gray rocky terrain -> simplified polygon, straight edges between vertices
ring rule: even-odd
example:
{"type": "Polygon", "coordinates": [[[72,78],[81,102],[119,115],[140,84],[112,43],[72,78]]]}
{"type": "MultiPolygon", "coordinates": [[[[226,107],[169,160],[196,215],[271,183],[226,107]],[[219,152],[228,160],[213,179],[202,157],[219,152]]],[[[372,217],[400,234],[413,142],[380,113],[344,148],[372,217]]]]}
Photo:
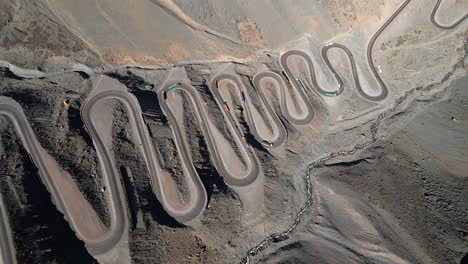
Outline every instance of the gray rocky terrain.
{"type": "Polygon", "coordinates": [[[468,2],[457,0],[399,0],[377,1],[339,0],[328,1],[160,0],[110,1],[0,0],[0,263],[380,263],[468,263],[468,2]]]}

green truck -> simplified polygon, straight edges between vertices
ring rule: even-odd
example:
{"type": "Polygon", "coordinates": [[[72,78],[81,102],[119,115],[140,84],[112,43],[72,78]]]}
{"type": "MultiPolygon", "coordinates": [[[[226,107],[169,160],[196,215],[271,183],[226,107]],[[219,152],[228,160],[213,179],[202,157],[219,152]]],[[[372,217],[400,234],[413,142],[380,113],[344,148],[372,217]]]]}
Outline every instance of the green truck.
{"type": "Polygon", "coordinates": [[[175,83],[171,84],[168,88],[168,90],[171,90],[181,85],[181,83],[175,83]]]}

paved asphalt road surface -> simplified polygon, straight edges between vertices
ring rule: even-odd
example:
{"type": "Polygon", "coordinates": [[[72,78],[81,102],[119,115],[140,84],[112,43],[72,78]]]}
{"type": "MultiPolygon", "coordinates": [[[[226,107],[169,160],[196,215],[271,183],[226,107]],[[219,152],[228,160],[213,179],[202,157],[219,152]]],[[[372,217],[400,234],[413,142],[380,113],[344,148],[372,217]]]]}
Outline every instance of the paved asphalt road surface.
{"type": "MultiPolygon", "coordinates": [[[[170,85],[166,85],[160,92],[159,98],[161,107],[168,119],[174,131],[174,135],[177,137],[181,137],[181,130],[176,121],[174,116],[164,100],[164,96],[162,95],[164,92],[169,93],[179,90],[187,94],[193,104],[195,112],[201,126],[201,130],[205,138],[207,144],[215,162],[215,165],[221,176],[223,176],[226,183],[232,186],[245,186],[250,184],[256,180],[260,171],[258,162],[250,148],[242,144],[241,136],[238,130],[234,129],[232,123],[228,122],[228,127],[235,136],[235,140],[240,147],[240,150],[247,164],[247,170],[245,174],[240,175],[235,172],[228,171],[226,168],[226,162],[220,152],[224,150],[219,148],[208,122],[207,111],[203,106],[203,102],[196,88],[182,81],[174,81],[174,83],[180,83],[180,85],[171,90],[169,89],[170,85]]],[[[179,153],[182,155],[188,155],[188,150],[184,148],[184,153],[179,153]]]]}
{"type": "MultiPolygon", "coordinates": [[[[87,128],[89,127],[91,137],[100,140],[100,136],[95,129],[90,116],[90,108],[95,104],[103,100],[114,99],[123,103],[127,109],[131,120],[134,125],[135,133],[140,144],[143,156],[149,172],[150,181],[153,191],[169,215],[173,217],[179,222],[184,224],[196,218],[202,214],[207,202],[207,196],[204,188],[200,180],[197,175],[192,163],[188,162],[190,160],[185,149],[185,144],[180,144],[181,140],[179,132],[174,135],[181,155],[182,164],[186,170],[190,172],[195,184],[191,191],[195,199],[187,206],[183,208],[178,208],[174,205],[179,201],[171,201],[166,194],[167,192],[164,187],[164,181],[161,176],[163,172],[145,122],[142,117],[142,112],[137,100],[132,94],[122,91],[105,91],[93,97],[87,102],[88,108],[83,108],[83,119],[87,128]]],[[[106,154],[105,163],[114,166],[107,168],[117,173],[117,168],[113,165],[113,161],[106,150],[102,148],[102,152],[106,154]]],[[[121,208],[119,203],[117,208],[122,217],[121,211],[125,208],[121,208]]],[[[114,187],[117,184],[112,181],[114,187]]],[[[103,145],[100,141],[98,145],[103,145]]]]}
{"type": "MultiPolygon", "coordinates": [[[[224,87],[219,83],[224,80],[228,80],[235,84],[237,92],[236,93],[238,100],[243,106],[245,111],[246,118],[250,131],[257,141],[265,147],[276,147],[282,145],[285,141],[287,136],[287,132],[283,124],[272,108],[267,102],[265,97],[261,93],[257,93],[261,99],[260,102],[262,106],[268,113],[273,123],[272,126],[276,127],[277,133],[278,133],[277,138],[269,142],[260,136],[259,129],[256,125],[257,121],[253,118],[252,111],[253,105],[250,97],[249,92],[246,91],[245,87],[239,80],[236,76],[229,74],[222,74],[215,77],[212,82],[212,92],[220,108],[222,108],[225,101],[219,91],[219,89],[229,89],[228,87],[224,87]],[[241,91],[244,95],[245,101],[242,100],[241,91]]],[[[233,116],[233,111],[231,111],[231,116],[233,116]]],[[[233,105],[229,107],[234,108],[233,105]]]]}
{"type": "MultiPolygon", "coordinates": [[[[312,121],[314,117],[315,113],[313,108],[302,88],[297,89],[297,87],[293,86],[297,91],[299,95],[303,105],[305,106],[306,112],[305,116],[300,118],[295,117],[291,112],[286,101],[286,90],[288,86],[285,83],[283,79],[279,74],[272,72],[267,71],[256,74],[253,78],[253,83],[257,90],[259,95],[263,102],[268,102],[264,94],[261,90],[265,88],[261,84],[262,79],[266,78],[270,78],[274,81],[273,85],[274,85],[279,96],[280,108],[283,115],[287,121],[295,125],[306,125],[312,121]]],[[[271,106],[267,103],[264,104],[268,106],[269,111],[273,111],[271,106]]]]}
{"type": "MultiPolygon", "coordinates": [[[[161,171],[152,142],[141,114],[141,110],[136,99],[129,92],[115,91],[106,91],[91,97],[82,108],[82,116],[85,126],[94,142],[102,168],[105,182],[109,189],[108,194],[111,225],[107,231],[100,237],[91,239],[83,236],[76,226],[77,216],[70,215],[69,210],[65,205],[63,197],[49,173],[45,161],[41,155],[41,147],[20,105],[15,101],[9,98],[0,96],[0,115],[6,116],[13,124],[23,145],[37,169],[42,181],[51,195],[52,199],[58,210],[62,212],[79,238],[83,241],[91,254],[96,255],[102,254],[114,248],[128,230],[127,210],[124,193],[120,181],[120,175],[114,160],[95,127],[90,113],[94,105],[102,100],[113,99],[118,100],[126,106],[135,125],[134,129],[138,137],[150,175],[151,184],[154,192],[169,214],[181,223],[188,222],[200,216],[206,205],[206,193],[192,164],[188,164],[189,158],[189,152],[182,139],[182,133],[173,115],[165,102],[160,100],[162,108],[172,126],[177,146],[182,157],[183,165],[195,182],[195,202],[183,210],[177,210],[170,206],[171,202],[165,197],[161,180],[158,175],[161,171]]],[[[253,182],[258,176],[260,168],[251,148],[242,144],[242,136],[239,130],[233,127],[232,116],[224,114],[228,127],[233,135],[236,143],[242,146],[241,151],[247,164],[247,169],[245,175],[236,175],[226,169],[226,162],[220,154],[223,150],[218,148],[214,136],[208,123],[207,113],[199,94],[194,87],[181,81],[181,85],[170,91],[167,85],[161,92],[171,92],[176,89],[187,93],[192,103],[218,170],[228,184],[234,186],[245,186],[253,182]]],[[[352,72],[356,87],[360,95],[367,100],[378,101],[385,99],[388,94],[388,89],[378,73],[373,61],[372,52],[375,41],[386,28],[412,0],[405,0],[392,15],[376,32],[371,38],[367,47],[367,60],[373,74],[380,86],[380,94],[373,96],[366,94],[361,88],[352,53],[344,45],[331,43],[322,49],[322,57],[336,79],[339,85],[338,89],[334,92],[337,96],[344,90],[343,81],[331,65],[326,52],[333,47],[343,50],[347,55],[352,67],[352,72]]],[[[0,260],[4,263],[16,263],[14,246],[6,210],[2,199],[0,199],[0,222],[1,256],[0,260]]],[[[309,123],[314,117],[313,109],[304,94],[300,92],[301,99],[307,104],[308,114],[304,119],[296,119],[290,115],[285,103],[284,84],[281,77],[274,73],[264,72],[254,77],[254,86],[260,91],[259,79],[267,77],[274,78],[282,88],[280,106],[283,114],[291,123],[301,125],[309,123]]],[[[286,51],[279,59],[284,71],[297,89],[302,89],[295,81],[298,76],[293,76],[286,62],[289,55],[297,55],[305,59],[308,63],[313,87],[321,94],[329,93],[320,87],[316,80],[312,61],[306,53],[294,50],[286,51]]],[[[273,118],[275,124],[279,130],[279,138],[273,142],[274,146],[282,144],[287,136],[283,125],[263,95],[259,92],[263,106],[273,118]]],[[[458,19],[450,25],[443,25],[436,21],[436,15],[443,0],[437,0],[430,16],[431,22],[437,27],[444,29],[453,29],[466,20],[468,13],[458,19]]],[[[220,107],[223,108],[222,101],[215,85],[217,81],[225,78],[233,80],[241,88],[236,78],[231,75],[225,74],[216,77],[213,83],[215,88],[214,93],[220,107]]],[[[255,137],[258,137],[251,114],[247,113],[247,118],[255,137]]]]}
{"type": "Polygon", "coordinates": [[[401,12],[409,3],[412,0],[406,0],[376,32],[369,41],[367,48],[367,60],[371,70],[380,87],[380,94],[375,96],[365,93],[361,87],[353,54],[351,52],[348,48],[341,44],[331,43],[323,47],[321,53],[324,60],[327,66],[338,83],[338,89],[334,91],[328,91],[321,88],[317,81],[315,72],[314,65],[311,59],[305,52],[297,50],[291,50],[284,53],[280,58],[280,62],[284,71],[298,89],[298,85],[295,81],[300,77],[293,75],[287,64],[288,57],[292,55],[296,55],[306,60],[309,68],[309,72],[313,86],[320,94],[325,95],[332,93],[334,96],[341,94],[344,89],[344,84],[342,79],[330,63],[327,53],[332,48],[337,48],[342,50],[347,54],[351,67],[354,82],[359,94],[364,98],[371,101],[380,101],[385,99],[388,94],[388,88],[380,76],[374,64],[372,54],[372,50],[376,40],[385,29],[401,12]]]}

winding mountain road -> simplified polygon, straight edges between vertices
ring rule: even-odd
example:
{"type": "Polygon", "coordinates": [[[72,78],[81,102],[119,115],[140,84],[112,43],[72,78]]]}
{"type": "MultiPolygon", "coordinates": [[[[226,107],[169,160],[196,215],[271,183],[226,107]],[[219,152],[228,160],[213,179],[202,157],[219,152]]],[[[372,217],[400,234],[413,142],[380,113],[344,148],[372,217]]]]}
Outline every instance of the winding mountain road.
{"type": "Polygon", "coordinates": [[[229,74],[222,74],[215,77],[212,82],[212,93],[220,108],[223,108],[226,103],[232,110],[228,112],[224,111],[223,112],[227,120],[232,119],[237,125],[240,132],[241,130],[240,122],[235,114],[233,102],[234,103],[230,95],[230,89],[234,89],[234,94],[237,98],[237,101],[243,109],[242,113],[246,120],[252,134],[258,142],[262,143],[266,147],[276,147],[282,145],[285,141],[287,136],[287,132],[283,124],[263,94],[257,92],[261,106],[265,111],[265,117],[262,117],[259,111],[255,107],[250,96],[250,94],[245,87],[236,76],[229,74]],[[271,126],[269,129],[267,123],[267,121],[271,126]]]}
{"type": "MultiPolygon", "coordinates": [[[[243,163],[235,155],[227,140],[217,129],[209,118],[203,101],[197,89],[184,81],[179,81],[180,85],[173,89],[166,84],[159,93],[160,104],[172,127],[172,131],[190,191],[190,196],[187,202],[182,202],[175,183],[171,176],[162,168],[159,158],[142,116],[141,109],[135,97],[126,91],[104,91],[90,97],[82,106],[82,116],[83,122],[93,141],[102,170],[104,185],[109,188],[105,193],[109,208],[110,226],[105,228],[90,205],[86,203],[75,182],[47,153],[40,144],[21,107],[17,102],[7,97],[0,96],[0,115],[7,117],[12,123],[24,147],[38,171],[41,180],[51,195],[53,202],[85,245],[89,252],[94,256],[104,254],[117,246],[129,230],[125,195],[121,185],[120,174],[111,151],[98,131],[93,115],[93,110],[96,105],[107,100],[116,100],[122,103],[128,112],[134,135],[137,141],[148,169],[152,190],[166,211],[180,223],[189,224],[203,214],[207,201],[207,195],[203,185],[192,163],[188,144],[178,119],[166,100],[170,100],[175,90],[186,94],[190,100],[216,167],[229,186],[247,186],[256,180],[261,170],[260,165],[252,149],[242,141],[244,137],[239,127],[239,119],[231,112],[223,111],[227,127],[242,157],[243,163]],[[163,93],[167,93],[168,99],[164,99],[163,93]]],[[[287,132],[272,104],[261,90],[268,84],[273,86],[279,98],[280,108],[286,120],[295,125],[306,125],[314,119],[314,110],[305,93],[305,80],[295,72],[291,57],[305,60],[312,85],[320,94],[328,96],[338,96],[344,91],[344,83],[342,78],[333,67],[328,57],[328,52],[334,48],[344,51],[348,57],[355,85],[360,96],[371,101],[382,101],[388,96],[388,88],[375,67],[372,50],[378,37],[412,0],[405,0],[381,27],[377,30],[368,43],[366,56],[369,67],[380,87],[380,92],[376,95],[370,95],[362,89],[352,52],[342,44],[331,43],[322,48],[321,56],[339,86],[334,90],[324,89],[317,83],[313,62],[306,52],[291,49],[280,56],[280,63],[284,71],[296,89],[289,91],[281,76],[272,72],[258,73],[253,79],[253,83],[268,121],[262,120],[262,126],[256,116],[261,116],[255,107],[248,93],[237,77],[230,74],[222,74],[215,77],[212,83],[212,91],[220,108],[230,99],[228,84],[234,88],[234,93],[244,109],[244,114],[253,135],[257,140],[267,147],[278,147],[286,141],[287,132]],[[267,121],[271,126],[271,133],[262,132],[267,121]]],[[[4,263],[16,263],[16,254],[5,205],[0,196],[0,260],[4,263]]],[[[460,25],[468,18],[468,13],[459,18],[452,24],[442,25],[435,19],[443,0],[437,0],[430,16],[430,22],[440,29],[452,29],[460,25]]],[[[271,236],[264,241],[271,241],[271,236]]]]}
{"type": "MultiPolygon", "coordinates": [[[[176,88],[170,89],[170,85],[166,85],[161,89],[159,99],[161,107],[172,127],[180,155],[184,157],[182,160],[189,161],[189,150],[182,144],[184,136],[182,130],[176,117],[166,101],[170,100],[170,96],[176,91],[182,92],[188,96],[198,120],[203,134],[218,171],[228,185],[240,187],[248,185],[256,180],[260,172],[260,167],[255,155],[249,147],[242,143],[241,136],[238,130],[234,128],[230,122],[227,123],[228,128],[233,136],[233,139],[239,150],[246,165],[240,164],[240,160],[234,156],[236,156],[233,151],[228,151],[231,147],[227,143],[226,139],[222,135],[214,126],[207,115],[207,110],[203,106],[204,104],[196,88],[182,81],[175,81],[179,84],[176,88]],[[165,101],[163,93],[167,93],[167,98],[165,101]]],[[[193,174],[193,178],[196,174],[196,173],[193,174]]]]}
{"type": "MultiPolygon", "coordinates": [[[[311,173],[316,165],[320,164],[329,159],[338,155],[344,156],[354,154],[356,150],[365,148],[364,144],[358,144],[352,150],[342,151],[332,153],[327,157],[316,161],[309,164],[306,177],[307,191],[307,198],[302,209],[296,215],[291,225],[284,231],[280,233],[276,232],[269,235],[246,251],[246,255],[243,263],[250,264],[251,262],[250,256],[256,255],[261,251],[269,247],[275,241],[288,239],[289,234],[295,230],[301,221],[306,212],[313,204],[312,192],[311,173]]],[[[367,48],[367,56],[368,62],[371,67],[372,71],[381,85],[385,85],[375,69],[372,58],[372,48],[377,38],[385,29],[412,0],[405,0],[372,37],[367,48]]],[[[308,62],[311,76],[315,80],[315,73],[313,70],[313,65],[308,55],[304,52],[296,50],[291,50],[284,53],[280,56],[280,63],[284,71],[297,88],[300,88],[297,82],[293,82],[300,76],[293,75],[289,67],[286,62],[289,55],[298,55],[302,57],[308,62]]],[[[338,44],[329,44],[322,49],[322,57],[330,70],[337,80],[339,84],[336,95],[342,92],[343,86],[336,71],[332,68],[326,55],[328,49],[335,47],[340,48],[346,52],[350,61],[354,61],[351,53],[345,46],[338,44]]],[[[437,0],[430,17],[431,23],[442,29],[452,29],[458,26],[468,18],[468,13],[449,26],[445,26],[440,24],[435,20],[435,16],[442,1],[443,0],[437,0]]],[[[365,93],[363,97],[369,100],[374,101],[384,99],[388,93],[386,87],[378,97],[368,97],[365,93]]],[[[395,106],[385,113],[392,113],[400,103],[404,101],[400,99],[396,101],[395,106]]],[[[325,91],[317,84],[314,85],[320,94],[325,95],[325,91]]],[[[356,66],[352,63],[353,76],[358,76],[355,72],[356,66]]],[[[376,124],[385,116],[380,115],[376,124]]],[[[370,140],[367,144],[370,145],[374,141],[370,140]]],[[[375,133],[376,130],[371,129],[371,133],[375,133]]],[[[356,77],[354,82],[360,82],[356,77]]],[[[362,95],[362,89],[357,91],[362,95]]],[[[375,140],[374,136],[372,139],[375,140]]]]}
{"type": "Polygon", "coordinates": [[[273,86],[276,91],[276,95],[279,99],[280,108],[283,115],[287,121],[295,125],[306,125],[312,121],[315,115],[314,110],[303,89],[289,89],[280,75],[274,72],[265,71],[256,74],[253,78],[253,85],[257,90],[260,97],[263,102],[267,102],[265,105],[269,112],[273,112],[273,107],[266,97],[264,91],[269,85],[273,86]]]}
{"type": "MultiPolygon", "coordinates": [[[[54,205],[62,212],[79,239],[83,241],[89,252],[94,256],[103,254],[114,248],[128,231],[128,222],[126,202],[120,179],[120,175],[110,150],[106,147],[102,137],[96,128],[92,115],[93,109],[95,105],[105,100],[118,100],[126,107],[130,115],[130,119],[143,149],[143,155],[149,170],[153,190],[169,214],[181,223],[185,223],[201,215],[206,203],[206,196],[204,192],[200,195],[201,199],[197,199],[197,210],[185,210],[174,204],[175,199],[168,199],[167,194],[170,190],[169,175],[162,176],[161,169],[149,135],[141,114],[141,110],[137,100],[130,93],[121,91],[106,91],[93,96],[86,101],[82,108],[82,116],[83,122],[94,143],[102,170],[104,185],[108,188],[105,192],[109,210],[110,224],[109,228],[103,228],[102,224],[89,208],[80,205],[80,201],[67,196],[75,191],[74,185],[70,185],[65,175],[56,168],[56,164],[51,161],[37,139],[20,105],[15,101],[9,98],[0,96],[0,115],[6,116],[13,124],[25,148],[38,171],[42,181],[51,194],[54,205]]],[[[11,236],[6,213],[3,209],[3,200],[0,232],[2,239],[2,259],[13,259],[14,247],[9,238],[11,236]]],[[[4,263],[14,263],[9,260],[4,263]]]]}
{"type": "Polygon", "coordinates": [[[372,52],[375,42],[380,35],[388,26],[401,12],[409,3],[412,0],[405,0],[386,22],[374,33],[369,42],[367,48],[367,61],[372,72],[380,87],[380,93],[377,95],[369,95],[361,87],[353,54],[348,48],[343,45],[335,43],[331,43],[323,47],[321,51],[322,58],[326,65],[338,84],[338,88],[333,91],[324,89],[318,84],[314,67],[314,65],[311,59],[305,52],[298,50],[291,50],[286,52],[281,55],[280,60],[283,69],[294,85],[300,90],[299,83],[304,82],[297,73],[293,74],[292,69],[292,64],[290,60],[291,56],[298,56],[307,62],[308,71],[311,78],[312,86],[321,94],[327,96],[331,95],[336,96],[342,93],[344,89],[344,83],[341,77],[332,66],[328,57],[328,51],[333,48],[339,49],[345,52],[351,65],[352,74],[356,88],[359,94],[364,98],[371,101],[380,101],[386,98],[388,94],[388,88],[387,86],[380,76],[373,62],[372,52]],[[292,80],[301,80],[295,82],[292,80]]]}
{"type": "MultiPolygon", "coordinates": [[[[18,135],[35,166],[38,170],[41,180],[51,194],[53,202],[61,213],[62,212],[76,234],[83,241],[84,241],[89,252],[94,255],[98,255],[106,252],[114,247],[120,240],[123,232],[127,230],[127,224],[125,203],[120,184],[117,184],[119,178],[114,176],[107,159],[107,153],[98,152],[100,160],[104,159],[104,178],[105,181],[111,181],[107,199],[112,205],[110,207],[111,225],[108,231],[103,231],[101,223],[97,223],[95,228],[91,227],[86,224],[90,220],[95,221],[98,219],[95,214],[90,213],[89,207],[83,206],[83,196],[76,196],[77,186],[70,182],[70,178],[56,167],[56,163],[51,161],[49,157],[38,141],[20,105],[15,101],[9,98],[0,96],[0,114],[5,116],[13,123],[18,135]]],[[[97,144],[99,151],[101,147],[97,144]]]]}
{"type": "MultiPolygon", "coordinates": [[[[134,130],[134,135],[139,144],[148,170],[151,186],[154,193],[163,206],[167,213],[176,219],[179,223],[186,224],[201,215],[206,205],[207,199],[206,193],[200,180],[196,177],[190,177],[191,197],[188,204],[181,203],[177,191],[177,187],[173,179],[167,172],[163,170],[147,128],[141,113],[141,109],[137,100],[134,96],[127,92],[121,91],[106,91],[98,94],[87,101],[83,109],[82,114],[83,120],[87,128],[89,128],[90,135],[98,141],[97,146],[103,146],[102,140],[93,123],[90,113],[94,105],[102,101],[111,99],[120,101],[127,109],[132,127],[134,130]]],[[[189,175],[193,175],[195,170],[192,164],[188,162],[187,156],[182,156],[182,162],[184,169],[189,175]]],[[[107,150],[101,147],[99,153],[105,153],[107,157],[104,163],[114,167],[109,169],[117,172],[117,167],[112,166],[113,162],[107,150]]],[[[179,142],[179,138],[176,138],[176,142],[179,142]]]]}

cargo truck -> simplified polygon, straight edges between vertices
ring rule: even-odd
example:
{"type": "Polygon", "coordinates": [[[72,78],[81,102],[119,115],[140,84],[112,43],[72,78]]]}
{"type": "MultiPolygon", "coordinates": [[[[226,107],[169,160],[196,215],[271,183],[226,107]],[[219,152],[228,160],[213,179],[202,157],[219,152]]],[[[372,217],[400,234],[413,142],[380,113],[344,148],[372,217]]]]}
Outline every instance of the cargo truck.
{"type": "Polygon", "coordinates": [[[230,112],[230,109],[226,101],[225,101],[223,106],[226,112],[230,112]]]}
{"type": "Polygon", "coordinates": [[[181,83],[175,83],[171,84],[168,88],[168,90],[171,90],[181,85],[181,83]]]}

